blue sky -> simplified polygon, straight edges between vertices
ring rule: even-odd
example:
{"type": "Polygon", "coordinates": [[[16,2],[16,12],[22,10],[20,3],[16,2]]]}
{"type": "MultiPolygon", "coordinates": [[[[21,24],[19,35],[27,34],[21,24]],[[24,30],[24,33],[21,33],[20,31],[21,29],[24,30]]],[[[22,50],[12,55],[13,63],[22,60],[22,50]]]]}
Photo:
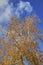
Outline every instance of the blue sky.
{"type": "MultiPolygon", "coordinates": [[[[6,30],[7,26],[8,22],[9,24],[10,18],[11,16],[15,16],[19,18],[21,17],[22,18],[29,16],[33,11],[40,19],[40,24],[39,22],[38,26],[42,33],[43,33],[43,0],[0,0],[0,29],[2,24],[3,28],[4,29],[0,30],[0,37],[4,37],[2,36],[4,35],[8,32],[6,30]]],[[[40,45],[40,47],[43,51],[43,42],[39,41],[40,45]]],[[[27,60],[25,64],[26,65],[28,65],[27,60]]]]}

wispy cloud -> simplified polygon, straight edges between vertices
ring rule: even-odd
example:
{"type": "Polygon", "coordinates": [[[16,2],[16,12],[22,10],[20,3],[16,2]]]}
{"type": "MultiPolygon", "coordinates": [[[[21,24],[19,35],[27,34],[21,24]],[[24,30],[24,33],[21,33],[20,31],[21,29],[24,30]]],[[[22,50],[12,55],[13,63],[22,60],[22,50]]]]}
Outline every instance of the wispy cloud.
{"type": "Polygon", "coordinates": [[[10,17],[12,13],[11,14],[12,8],[12,3],[10,6],[8,3],[9,0],[0,0],[0,22],[4,21],[5,20],[9,20],[10,17]]]}
{"type": "Polygon", "coordinates": [[[0,22],[9,20],[11,18],[9,17],[13,15],[19,17],[17,18],[24,16],[22,17],[29,15],[32,11],[33,9],[30,3],[31,2],[26,2],[20,1],[17,5],[17,7],[13,6],[13,1],[10,5],[9,2],[8,4],[9,0],[0,0],[0,22]],[[12,11],[13,11],[13,12],[12,13],[12,11]]]}
{"type": "Polygon", "coordinates": [[[30,2],[26,2],[20,1],[18,4],[18,8],[22,10],[24,9],[26,11],[31,12],[32,10],[32,5],[31,7],[30,2]]]}
{"type": "Polygon", "coordinates": [[[8,0],[0,0],[0,7],[2,7],[8,4],[8,0]]]}
{"type": "Polygon", "coordinates": [[[0,12],[1,16],[0,17],[0,21],[3,21],[5,19],[6,20],[7,19],[8,21],[12,13],[11,12],[12,9],[10,5],[9,5],[3,10],[5,11],[2,10],[1,14],[0,12]]]}
{"type": "Polygon", "coordinates": [[[15,9],[15,15],[19,17],[23,15],[29,14],[28,15],[33,11],[33,7],[31,6],[30,2],[26,2],[20,1],[17,5],[17,7],[15,9]]]}

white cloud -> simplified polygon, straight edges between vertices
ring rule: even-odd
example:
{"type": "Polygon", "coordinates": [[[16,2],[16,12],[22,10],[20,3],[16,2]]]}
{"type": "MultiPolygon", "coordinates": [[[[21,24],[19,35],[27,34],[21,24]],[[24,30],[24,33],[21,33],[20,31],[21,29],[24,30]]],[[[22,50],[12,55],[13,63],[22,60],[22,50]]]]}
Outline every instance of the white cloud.
{"type": "Polygon", "coordinates": [[[18,5],[19,8],[21,9],[25,7],[25,3],[21,1],[20,1],[18,5]]]}
{"type": "Polygon", "coordinates": [[[5,6],[7,3],[8,5],[8,0],[0,0],[0,7],[5,6]]]}
{"type": "Polygon", "coordinates": [[[33,9],[31,5],[30,6],[30,2],[26,2],[20,1],[17,5],[17,7],[13,6],[13,3],[9,4],[8,5],[9,0],[0,0],[0,22],[1,22],[5,20],[5,21],[9,20],[11,15],[17,16],[18,17],[22,17],[20,16],[26,15],[31,13],[33,9]],[[13,12],[12,13],[12,11],[13,11],[13,12]],[[26,13],[25,14],[25,12],[26,12],[26,13]]]}
{"type": "Polygon", "coordinates": [[[11,14],[11,7],[9,6],[8,5],[4,12],[3,11],[0,17],[0,22],[4,20],[2,19],[9,19],[9,18],[11,14]]]}
{"type": "Polygon", "coordinates": [[[32,5],[31,7],[30,2],[25,2],[21,1],[18,3],[18,7],[21,11],[24,7],[24,11],[25,10],[29,12],[33,11],[32,10],[32,5]]]}
{"type": "Polygon", "coordinates": [[[32,12],[33,9],[29,2],[26,2],[25,6],[26,4],[25,9],[27,12],[32,12]]]}
{"type": "Polygon", "coordinates": [[[10,17],[12,13],[11,14],[12,8],[12,3],[10,6],[8,3],[9,0],[0,0],[0,3],[1,3],[3,4],[0,4],[0,17],[0,22],[2,22],[6,20],[6,21],[9,20],[10,17]],[[3,2],[3,1],[4,1],[5,2],[3,2]]]}
{"type": "Polygon", "coordinates": [[[19,17],[24,14],[25,11],[28,15],[29,14],[33,11],[33,7],[31,6],[30,2],[26,2],[20,1],[17,6],[17,8],[15,8],[15,15],[19,17]]]}

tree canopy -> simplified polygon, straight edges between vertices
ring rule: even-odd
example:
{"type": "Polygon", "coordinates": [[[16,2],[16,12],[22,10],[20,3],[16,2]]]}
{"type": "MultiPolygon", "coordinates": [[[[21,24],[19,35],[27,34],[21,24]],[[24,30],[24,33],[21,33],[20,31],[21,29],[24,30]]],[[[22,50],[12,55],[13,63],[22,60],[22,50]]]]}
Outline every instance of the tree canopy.
{"type": "Polygon", "coordinates": [[[4,60],[0,61],[0,65],[24,65],[23,59],[24,60],[25,60],[24,57],[25,57],[28,62],[31,62],[27,65],[43,65],[43,51],[40,50],[39,43],[38,44],[37,39],[41,39],[42,41],[43,36],[40,31],[36,26],[36,23],[40,22],[39,21],[38,17],[35,15],[31,15],[31,16],[23,20],[20,20],[23,22],[19,22],[21,21],[15,17],[11,17],[11,22],[10,22],[8,27],[7,34],[1,39],[0,40],[0,44],[4,47],[0,49],[0,55],[1,55],[3,59],[4,60]]]}

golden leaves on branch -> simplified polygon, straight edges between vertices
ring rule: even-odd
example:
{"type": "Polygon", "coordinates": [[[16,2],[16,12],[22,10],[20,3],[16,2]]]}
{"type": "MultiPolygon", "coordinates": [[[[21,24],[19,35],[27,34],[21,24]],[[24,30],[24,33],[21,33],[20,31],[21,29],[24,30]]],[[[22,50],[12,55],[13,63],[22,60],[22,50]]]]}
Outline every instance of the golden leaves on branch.
{"type": "MultiPolygon", "coordinates": [[[[2,41],[1,40],[0,39],[1,42],[0,43],[2,42],[3,40],[3,43],[2,45],[4,46],[4,50],[6,50],[6,52],[3,57],[4,60],[2,61],[3,63],[3,65],[24,65],[23,60],[23,56],[26,56],[26,58],[29,62],[30,60],[32,64],[35,65],[41,65],[41,62],[39,60],[43,61],[42,60],[42,58],[40,55],[39,57],[40,53],[38,56],[37,52],[38,52],[42,53],[41,52],[36,50],[40,50],[38,48],[38,44],[36,40],[37,33],[39,32],[39,28],[38,30],[35,25],[32,23],[36,22],[35,23],[38,21],[36,17],[37,16],[32,16],[34,15],[31,16],[24,21],[26,22],[22,21],[24,22],[20,22],[17,18],[13,17],[11,18],[11,22],[10,22],[8,30],[6,36],[2,39],[2,41]],[[8,41],[9,41],[9,42],[8,43],[8,41]]],[[[42,37],[42,35],[39,36],[42,37]]],[[[3,50],[2,49],[2,51],[3,51],[3,50]]],[[[0,52],[1,52],[1,51],[0,50],[0,52]]],[[[1,64],[1,63],[0,62],[0,64],[1,64]]]]}

